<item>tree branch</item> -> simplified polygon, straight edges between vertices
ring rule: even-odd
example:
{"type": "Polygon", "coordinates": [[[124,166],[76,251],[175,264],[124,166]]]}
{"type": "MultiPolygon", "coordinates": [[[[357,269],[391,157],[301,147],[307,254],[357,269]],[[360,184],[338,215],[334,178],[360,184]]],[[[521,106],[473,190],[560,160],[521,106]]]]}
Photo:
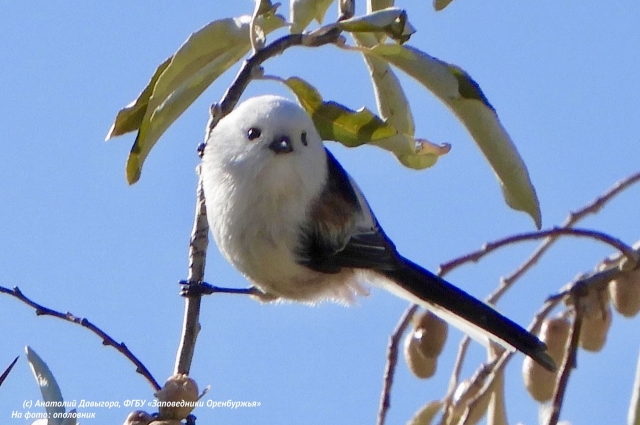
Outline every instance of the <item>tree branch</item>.
{"type": "Polygon", "coordinates": [[[39,304],[29,298],[22,293],[18,287],[11,289],[0,286],[0,293],[4,293],[12,296],[35,309],[36,315],[41,316],[50,316],[58,318],[62,320],[80,325],[88,329],[95,334],[102,338],[104,345],[113,347],[133,363],[136,367],[136,372],[144,376],[154,389],[156,391],[160,390],[160,386],[143,363],[128,349],[124,343],[118,343],[110,336],[105,332],[85,318],[81,318],[77,317],[70,312],[62,313],[39,304]]]}
{"type": "MultiPolygon", "coordinates": [[[[206,253],[208,246],[208,237],[209,227],[207,217],[202,178],[200,174],[200,165],[196,170],[199,176],[197,189],[196,210],[189,246],[189,264],[187,281],[192,285],[199,285],[203,282],[206,260],[206,253]]],[[[199,317],[201,302],[201,294],[185,297],[185,311],[181,336],[174,369],[174,374],[189,374],[190,369],[193,358],[197,336],[200,330],[199,317]]]]}
{"type": "Polygon", "coordinates": [[[406,309],[389,339],[389,343],[387,353],[387,360],[385,368],[383,389],[381,396],[377,420],[377,425],[384,425],[387,413],[390,406],[390,394],[394,379],[398,356],[398,348],[402,337],[413,316],[418,309],[417,305],[413,304],[406,309]]]}
{"type": "Polygon", "coordinates": [[[211,117],[207,126],[207,140],[209,134],[217,124],[219,120],[230,113],[236,105],[244,91],[256,74],[262,63],[268,59],[281,54],[287,49],[294,46],[302,46],[315,47],[334,43],[340,38],[341,30],[332,24],[321,28],[309,34],[292,34],[279,38],[253,54],[250,58],[245,61],[233,82],[225,92],[220,101],[216,106],[218,112],[211,117]]]}
{"type": "MultiPolygon", "coordinates": [[[[574,320],[571,329],[568,351],[560,368],[560,374],[556,384],[553,401],[551,407],[551,411],[547,421],[547,425],[556,425],[558,422],[566,390],[568,383],[569,377],[573,369],[577,367],[577,351],[582,323],[582,312],[580,308],[574,308],[574,320]]],[[[577,298],[573,305],[578,305],[577,298]]]]}
{"type": "Polygon", "coordinates": [[[452,269],[468,262],[477,262],[483,257],[498,249],[518,242],[541,239],[545,239],[549,237],[570,236],[591,238],[610,245],[615,248],[628,258],[635,265],[638,261],[638,256],[633,248],[614,237],[602,232],[586,229],[557,227],[547,230],[524,233],[506,237],[502,239],[487,243],[479,250],[470,253],[445,263],[440,266],[440,273],[447,273],[452,269]]]}

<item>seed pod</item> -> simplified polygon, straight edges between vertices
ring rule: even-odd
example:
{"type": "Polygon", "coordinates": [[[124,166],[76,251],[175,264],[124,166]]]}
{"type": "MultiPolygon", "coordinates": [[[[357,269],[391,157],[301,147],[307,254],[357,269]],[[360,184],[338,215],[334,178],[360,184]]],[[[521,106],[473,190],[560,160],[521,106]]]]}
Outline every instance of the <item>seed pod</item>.
{"type": "Polygon", "coordinates": [[[424,379],[428,378],[434,375],[437,367],[437,357],[426,357],[422,354],[420,346],[420,339],[414,338],[415,332],[412,332],[405,337],[404,346],[404,353],[405,359],[409,368],[414,375],[419,378],[424,379]]]}
{"type": "Polygon", "coordinates": [[[602,310],[599,315],[595,315],[590,317],[585,315],[583,319],[580,331],[579,345],[586,350],[596,352],[601,350],[605,343],[608,330],[611,327],[612,317],[611,307],[607,305],[606,309],[602,310]]]}
{"type": "Polygon", "coordinates": [[[184,374],[176,374],[169,378],[162,389],[154,394],[160,403],[158,418],[163,420],[176,419],[180,420],[186,418],[195,407],[195,403],[198,399],[198,388],[196,382],[184,374]]]}
{"type": "MultiPolygon", "coordinates": [[[[479,394],[484,384],[484,379],[477,379],[474,377],[463,381],[459,384],[454,393],[452,403],[449,407],[448,412],[447,425],[451,425],[458,424],[461,418],[463,417],[469,403],[472,400],[479,394]]],[[[464,424],[473,425],[479,422],[486,413],[492,394],[491,386],[480,398],[471,409],[464,424]]]]}
{"type": "Polygon", "coordinates": [[[418,339],[421,353],[426,357],[438,357],[442,351],[448,334],[448,326],[446,322],[427,310],[418,316],[414,323],[414,338],[418,339]]]}
{"type": "MultiPolygon", "coordinates": [[[[545,402],[549,400],[553,397],[558,371],[552,372],[547,370],[529,357],[525,357],[523,364],[523,378],[525,386],[530,395],[536,400],[540,402],[545,402]]],[[[570,332],[570,324],[566,319],[559,317],[547,319],[542,324],[539,339],[547,345],[547,352],[558,366],[563,363],[570,332]]]]}
{"type": "Polygon", "coordinates": [[[640,270],[636,270],[622,275],[609,283],[609,292],[611,296],[613,306],[621,314],[626,317],[634,317],[640,310],[640,270]]]}
{"type": "Polygon", "coordinates": [[[154,420],[154,416],[144,411],[138,410],[139,411],[134,411],[129,414],[126,419],[123,425],[148,425],[154,420]]]}
{"type": "Polygon", "coordinates": [[[610,299],[609,291],[601,288],[591,286],[593,287],[588,287],[588,291],[585,293],[581,293],[579,297],[567,297],[566,302],[567,305],[573,308],[581,310],[583,318],[587,318],[602,317],[602,311],[608,306],[610,299]],[[578,305],[575,305],[574,300],[578,300],[578,305]]]}

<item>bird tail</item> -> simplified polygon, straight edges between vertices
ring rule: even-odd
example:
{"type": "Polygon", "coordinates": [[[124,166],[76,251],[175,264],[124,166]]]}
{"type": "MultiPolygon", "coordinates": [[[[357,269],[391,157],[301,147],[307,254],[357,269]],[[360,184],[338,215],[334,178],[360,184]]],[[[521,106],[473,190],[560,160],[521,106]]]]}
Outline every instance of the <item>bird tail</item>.
{"type": "Polygon", "coordinates": [[[487,337],[508,348],[519,350],[547,369],[552,371],[556,369],[555,363],[547,353],[545,344],[532,334],[485,303],[476,299],[465,292],[432,273],[409,260],[401,257],[398,267],[388,270],[378,270],[386,277],[396,283],[386,288],[400,296],[428,309],[467,333],[475,339],[486,345],[487,337]]]}

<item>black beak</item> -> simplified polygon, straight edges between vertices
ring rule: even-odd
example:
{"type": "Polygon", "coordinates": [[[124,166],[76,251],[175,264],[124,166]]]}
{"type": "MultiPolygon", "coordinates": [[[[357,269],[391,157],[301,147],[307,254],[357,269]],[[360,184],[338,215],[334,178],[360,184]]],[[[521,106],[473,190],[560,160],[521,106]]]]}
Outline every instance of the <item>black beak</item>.
{"type": "Polygon", "coordinates": [[[285,136],[279,136],[272,141],[268,146],[271,150],[277,154],[289,153],[293,151],[293,146],[291,141],[289,137],[285,136]]]}

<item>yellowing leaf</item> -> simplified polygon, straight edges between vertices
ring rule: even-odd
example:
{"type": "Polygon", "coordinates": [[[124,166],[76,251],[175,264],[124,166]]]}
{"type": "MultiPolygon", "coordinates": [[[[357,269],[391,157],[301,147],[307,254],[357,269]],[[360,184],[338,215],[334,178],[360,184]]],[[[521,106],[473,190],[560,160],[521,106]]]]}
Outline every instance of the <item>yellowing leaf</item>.
{"type": "Polygon", "coordinates": [[[365,53],[381,58],[401,69],[422,84],[441,100],[458,118],[465,126],[489,162],[500,184],[506,202],[512,208],[527,212],[533,219],[538,229],[542,223],[538,199],[524,163],[511,139],[501,124],[495,111],[486,98],[475,81],[459,68],[437,59],[413,47],[394,44],[383,44],[364,50],[365,53]]]}
{"type": "Polygon", "coordinates": [[[223,54],[189,78],[188,83],[176,89],[154,112],[149,119],[144,121],[139,131],[128,158],[126,168],[127,181],[132,184],[139,180],[143,163],[150,150],[161,136],[168,128],[197,98],[221,73],[236,62],[244,55],[234,51],[223,54]]]}
{"type": "Polygon", "coordinates": [[[439,157],[446,154],[450,151],[451,147],[449,144],[436,145],[425,140],[412,138],[416,146],[414,153],[403,155],[397,155],[401,163],[407,167],[419,170],[433,166],[437,161],[439,157]]]}
{"type": "MultiPolygon", "coordinates": [[[[386,60],[370,55],[363,55],[367,66],[370,72],[379,113],[384,120],[398,131],[397,135],[373,142],[377,146],[381,147],[394,153],[402,164],[412,169],[422,169],[433,166],[441,155],[448,153],[450,149],[449,145],[440,146],[434,145],[426,141],[415,139],[415,126],[409,103],[397,77],[386,60]]],[[[352,35],[358,45],[364,47],[372,47],[379,43],[375,34],[367,33],[354,33],[352,35]]]]}
{"type": "Polygon", "coordinates": [[[334,0],[291,0],[290,5],[290,20],[292,24],[289,31],[293,34],[298,33],[302,33],[314,18],[320,25],[324,19],[327,10],[334,0]]]}
{"type": "Polygon", "coordinates": [[[433,0],[433,6],[436,11],[439,11],[443,9],[449,5],[453,0],[433,0]]]}
{"type": "Polygon", "coordinates": [[[340,21],[337,24],[340,29],[354,33],[363,32],[375,33],[376,32],[384,32],[395,40],[401,43],[405,43],[416,30],[408,21],[406,12],[401,9],[392,7],[372,12],[370,14],[354,17],[346,20],[340,21]]]}
{"type": "Polygon", "coordinates": [[[325,102],[316,89],[304,80],[295,77],[287,79],[285,83],[293,92],[301,105],[312,118],[321,137],[325,140],[335,140],[349,147],[353,147],[396,135],[397,131],[374,114],[365,108],[354,111],[335,102],[325,102]]]}
{"type": "Polygon", "coordinates": [[[111,127],[105,139],[108,140],[114,137],[130,132],[134,131],[139,129],[148,107],[148,103],[158,79],[170,63],[172,57],[167,59],[158,67],[147,85],[134,101],[119,111],[114,122],[111,127]]]}
{"type": "MultiPolygon", "coordinates": [[[[407,98],[401,85],[397,77],[386,60],[377,57],[373,55],[363,55],[364,60],[370,73],[377,105],[380,116],[397,129],[400,133],[414,135],[415,131],[415,127],[413,118],[407,98]]],[[[378,40],[375,35],[368,33],[354,33],[352,35],[358,46],[370,48],[378,44],[378,40]]]]}
{"type": "MultiPolygon", "coordinates": [[[[156,79],[151,95],[145,103],[142,95],[148,96],[152,81],[136,102],[146,106],[137,136],[127,161],[126,172],[127,181],[133,185],[139,178],[143,164],[148,154],[157,141],[166,130],[197,98],[215,79],[246,55],[251,46],[249,34],[250,16],[237,17],[214,21],[191,35],[172,57],[170,61],[156,79]]],[[[267,33],[284,25],[284,20],[277,15],[269,14],[258,18],[258,24],[267,33]]],[[[137,113],[132,115],[138,118],[142,108],[137,113]]]]}

